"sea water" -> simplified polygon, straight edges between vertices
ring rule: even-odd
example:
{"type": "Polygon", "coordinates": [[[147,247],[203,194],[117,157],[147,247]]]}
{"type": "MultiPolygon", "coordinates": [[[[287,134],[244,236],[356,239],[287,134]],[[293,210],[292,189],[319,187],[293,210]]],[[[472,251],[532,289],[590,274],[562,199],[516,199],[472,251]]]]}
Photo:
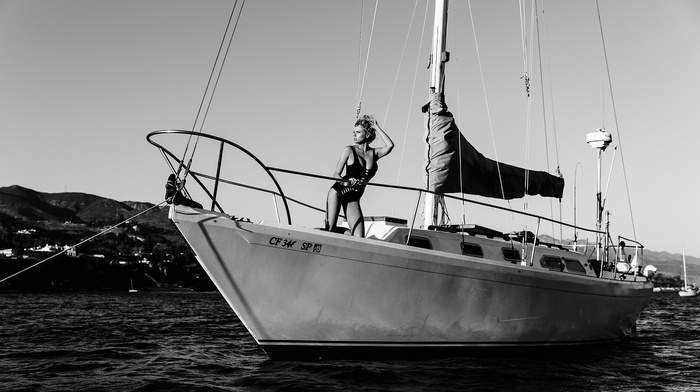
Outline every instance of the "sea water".
{"type": "Polygon", "coordinates": [[[135,293],[16,293],[0,292],[0,391],[331,391],[340,390],[365,391],[700,391],[700,298],[680,298],[676,293],[656,294],[638,322],[637,333],[621,342],[586,350],[573,349],[556,357],[529,356],[488,358],[455,358],[425,361],[349,361],[271,362],[248,333],[218,293],[139,292],[135,293]]]}

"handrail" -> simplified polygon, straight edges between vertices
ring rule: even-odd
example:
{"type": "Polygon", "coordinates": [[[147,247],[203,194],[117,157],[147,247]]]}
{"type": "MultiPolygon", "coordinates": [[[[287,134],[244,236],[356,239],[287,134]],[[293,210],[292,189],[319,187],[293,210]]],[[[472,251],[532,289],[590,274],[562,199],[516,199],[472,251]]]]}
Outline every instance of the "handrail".
{"type": "MultiPolygon", "coordinates": [[[[436,192],[424,189],[406,186],[378,183],[369,183],[366,185],[370,186],[418,192],[430,193],[436,195],[443,196],[447,198],[455,200],[492,208],[525,216],[540,219],[572,228],[581,229],[581,230],[594,233],[605,234],[605,231],[598,231],[594,229],[589,229],[542,216],[512,209],[487,203],[456,196],[436,192]]],[[[337,181],[336,178],[320,175],[273,167],[269,167],[270,171],[278,172],[302,176],[337,181]]]]}
{"type": "MultiPolygon", "coordinates": [[[[290,210],[285,196],[277,180],[264,163],[257,158],[257,157],[241,146],[228,140],[214,135],[206,134],[199,132],[169,129],[171,130],[159,130],[149,133],[146,138],[148,142],[155,146],[175,160],[180,165],[182,165],[182,161],[164,147],[152,140],[151,138],[157,135],[168,134],[175,134],[192,135],[209,139],[216,140],[222,143],[222,151],[223,149],[223,144],[227,144],[243,152],[251,158],[266,172],[277,188],[284,204],[288,222],[291,226],[292,223],[290,210]]],[[[204,185],[197,177],[193,176],[200,186],[209,196],[212,200],[212,209],[215,204],[221,208],[216,201],[215,195],[212,195],[204,185]]],[[[219,169],[221,164],[220,158],[217,169],[219,169]]],[[[216,179],[216,186],[221,179],[216,179]]]]}
{"type": "MultiPolygon", "coordinates": [[[[283,196],[280,193],[267,189],[262,188],[237,182],[219,178],[218,181],[226,184],[239,187],[270,194],[281,197],[283,196]]],[[[288,196],[284,196],[289,201],[293,202],[307,208],[321,212],[325,212],[325,210],[321,208],[311,205],[296,199],[288,196]]],[[[200,177],[205,178],[211,180],[216,180],[215,176],[208,175],[204,173],[194,171],[190,171],[191,174],[195,174],[200,177]]]]}
{"type": "Polygon", "coordinates": [[[622,240],[624,240],[635,244],[639,246],[639,248],[644,249],[644,247],[641,243],[636,240],[628,238],[618,235],[618,243],[622,240]]]}
{"type": "MultiPolygon", "coordinates": [[[[223,144],[227,144],[245,153],[257,163],[268,175],[276,186],[278,192],[267,189],[260,188],[228,180],[213,176],[193,171],[188,172],[212,200],[212,206],[215,205],[222,210],[215,197],[200,180],[202,178],[215,181],[215,188],[219,182],[263,192],[270,193],[281,198],[285,207],[288,223],[291,224],[291,215],[287,199],[308,208],[320,211],[325,210],[285,196],[273,172],[282,173],[337,182],[337,178],[321,175],[274,167],[268,167],[254,155],[240,145],[223,138],[213,135],[190,131],[172,129],[153,131],[147,135],[148,142],[160,149],[178,163],[182,164],[181,160],[161,145],[151,139],[156,135],[171,134],[193,135],[219,141],[223,144]]],[[[577,226],[550,218],[487,203],[447,194],[438,193],[429,190],[406,186],[378,183],[368,183],[367,185],[376,187],[400,190],[438,195],[451,199],[491,208],[537,219],[542,220],[592,233],[606,234],[606,232],[577,226]]],[[[216,170],[220,170],[221,158],[216,170]]]]}

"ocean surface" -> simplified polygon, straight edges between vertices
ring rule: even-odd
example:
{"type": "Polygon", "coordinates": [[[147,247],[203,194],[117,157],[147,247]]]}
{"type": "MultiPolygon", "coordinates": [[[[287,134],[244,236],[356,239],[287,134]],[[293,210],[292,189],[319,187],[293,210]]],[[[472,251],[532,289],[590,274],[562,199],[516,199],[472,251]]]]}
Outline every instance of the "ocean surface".
{"type": "Polygon", "coordinates": [[[676,294],[656,294],[637,324],[637,333],[624,341],[590,350],[577,350],[550,358],[456,358],[426,361],[351,361],[271,362],[250,336],[218,293],[102,293],[0,293],[0,391],[9,391],[390,391],[700,391],[700,298],[681,298],[676,294]]]}

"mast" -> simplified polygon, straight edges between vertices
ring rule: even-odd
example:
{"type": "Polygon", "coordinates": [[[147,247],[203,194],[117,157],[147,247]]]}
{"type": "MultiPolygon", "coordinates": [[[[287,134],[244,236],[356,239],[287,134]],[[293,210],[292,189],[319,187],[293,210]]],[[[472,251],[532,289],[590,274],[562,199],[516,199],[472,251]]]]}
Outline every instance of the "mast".
{"type": "Polygon", "coordinates": [[[683,248],[683,264],[684,280],[683,289],[684,291],[688,291],[687,279],[686,268],[685,253],[683,248]]]}
{"type": "MultiPolygon", "coordinates": [[[[447,13],[448,7],[448,0],[435,0],[434,24],[430,64],[430,93],[442,93],[444,88],[444,65],[449,59],[449,53],[445,51],[446,45],[447,13]]],[[[424,228],[427,229],[429,225],[437,225],[437,220],[439,197],[431,193],[426,193],[424,212],[424,228]]],[[[431,184],[428,184],[429,191],[431,184]]]]}
{"type": "Polygon", "coordinates": [[[586,142],[593,148],[597,150],[597,205],[596,210],[597,214],[596,219],[596,252],[597,260],[602,261],[601,254],[601,234],[603,223],[603,204],[601,188],[602,186],[602,180],[601,176],[602,172],[602,153],[612,141],[612,135],[604,130],[603,128],[599,128],[595,132],[587,133],[586,142]]]}
{"type": "Polygon", "coordinates": [[[431,68],[430,92],[442,92],[444,85],[444,65],[448,60],[448,54],[445,50],[446,46],[447,13],[448,5],[448,0],[435,0],[435,11],[434,26],[430,64],[431,68]]]}

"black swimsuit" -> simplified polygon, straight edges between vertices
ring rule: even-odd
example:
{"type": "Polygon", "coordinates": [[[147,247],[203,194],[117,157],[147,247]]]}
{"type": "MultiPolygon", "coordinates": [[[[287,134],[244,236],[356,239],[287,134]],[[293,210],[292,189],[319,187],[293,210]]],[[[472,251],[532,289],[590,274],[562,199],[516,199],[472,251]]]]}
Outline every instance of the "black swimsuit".
{"type": "MultiPolygon", "coordinates": [[[[374,164],[371,169],[367,169],[362,165],[354,148],[352,148],[354,162],[349,166],[346,162],[345,171],[345,175],[342,176],[343,179],[348,180],[354,178],[361,181],[365,184],[377,173],[377,167],[376,156],[375,154],[374,164]]],[[[354,201],[359,201],[364,192],[365,185],[356,186],[344,185],[343,182],[337,182],[331,187],[339,194],[341,203],[346,203],[354,201]]]]}

